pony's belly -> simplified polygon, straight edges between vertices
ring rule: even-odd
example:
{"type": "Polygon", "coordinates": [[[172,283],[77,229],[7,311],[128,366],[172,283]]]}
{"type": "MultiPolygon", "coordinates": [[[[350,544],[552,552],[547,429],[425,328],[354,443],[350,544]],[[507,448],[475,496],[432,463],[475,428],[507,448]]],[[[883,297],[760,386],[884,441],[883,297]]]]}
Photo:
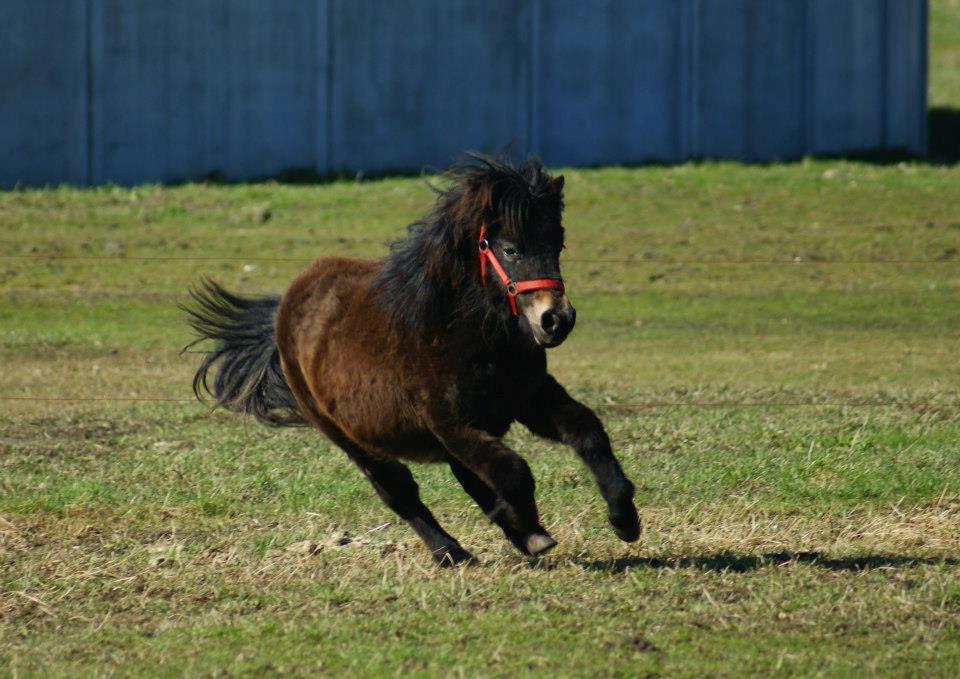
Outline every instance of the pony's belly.
{"type": "Polygon", "coordinates": [[[384,406],[385,399],[379,401],[359,389],[345,390],[339,398],[329,400],[324,414],[342,431],[369,453],[386,460],[403,459],[421,462],[443,462],[447,457],[442,445],[434,435],[420,425],[409,403],[394,402],[389,408],[384,406]]]}
{"type": "Polygon", "coordinates": [[[397,432],[398,433],[367,442],[366,446],[370,452],[389,460],[399,458],[412,461],[430,463],[446,461],[447,455],[442,445],[433,435],[426,431],[397,432]]]}

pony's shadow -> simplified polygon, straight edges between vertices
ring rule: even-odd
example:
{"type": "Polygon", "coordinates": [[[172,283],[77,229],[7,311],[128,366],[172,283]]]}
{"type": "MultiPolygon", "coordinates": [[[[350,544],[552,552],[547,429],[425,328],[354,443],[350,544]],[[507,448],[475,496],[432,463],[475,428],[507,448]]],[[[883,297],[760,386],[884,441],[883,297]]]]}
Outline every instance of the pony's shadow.
{"type": "Polygon", "coordinates": [[[695,556],[639,557],[629,557],[596,560],[574,559],[573,562],[586,570],[619,573],[629,569],[694,569],[705,571],[744,573],[766,567],[784,565],[792,563],[809,564],[823,569],[835,571],[861,571],[883,568],[901,568],[928,565],[942,565],[953,566],[960,565],[960,560],[952,558],[938,558],[877,554],[837,558],[826,556],[819,552],[779,552],[756,555],[746,555],[726,552],[722,553],[695,556]]]}

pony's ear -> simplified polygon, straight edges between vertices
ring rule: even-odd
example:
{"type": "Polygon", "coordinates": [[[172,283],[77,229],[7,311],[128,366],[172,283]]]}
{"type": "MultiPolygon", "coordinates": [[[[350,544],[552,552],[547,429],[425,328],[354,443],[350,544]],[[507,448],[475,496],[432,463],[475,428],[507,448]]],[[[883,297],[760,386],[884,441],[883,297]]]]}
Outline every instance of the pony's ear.
{"type": "Polygon", "coordinates": [[[563,175],[559,175],[548,181],[547,187],[549,192],[556,193],[560,193],[563,188],[565,183],[565,179],[563,175]]]}
{"type": "Polygon", "coordinates": [[[489,182],[481,178],[472,178],[469,183],[470,199],[470,207],[472,210],[485,212],[486,211],[492,210],[494,201],[493,189],[489,182]]]}

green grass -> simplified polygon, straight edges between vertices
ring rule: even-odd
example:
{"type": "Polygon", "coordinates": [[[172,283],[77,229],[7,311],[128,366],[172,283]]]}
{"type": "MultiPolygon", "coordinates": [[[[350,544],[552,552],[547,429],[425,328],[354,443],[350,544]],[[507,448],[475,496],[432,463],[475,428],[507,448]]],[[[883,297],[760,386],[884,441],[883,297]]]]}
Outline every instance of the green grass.
{"type": "Polygon", "coordinates": [[[930,41],[931,45],[929,71],[929,106],[934,107],[960,108],[960,0],[933,0],[930,4],[930,41]]]}
{"type": "MultiPolygon", "coordinates": [[[[0,421],[0,615],[0,657],[8,674],[351,672],[634,674],[950,674],[960,658],[960,532],[958,305],[956,169],[914,163],[898,168],[829,160],[763,168],[713,164],[658,169],[569,171],[567,279],[583,320],[569,342],[551,354],[553,369],[578,396],[599,407],[625,467],[636,482],[646,533],[638,546],[622,546],[610,534],[593,484],[570,454],[516,430],[509,441],[532,462],[543,516],[561,544],[548,559],[530,564],[512,552],[440,467],[416,468],[426,501],[483,563],[451,573],[434,570],[408,529],[396,522],[341,453],[310,431],[270,431],[187,402],[6,402],[0,421]],[[632,264],[597,262],[610,257],[638,259],[632,264]],[[355,539],[336,547],[343,531],[355,539]]],[[[399,227],[429,205],[430,195],[416,179],[306,187],[276,185],[35,191],[2,195],[2,226],[19,254],[108,254],[116,260],[3,260],[0,344],[3,395],[188,399],[192,360],[177,355],[188,336],[175,307],[189,281],[206,272],[244,290],[281,289],[303,263],[263,259],[308,257],[311,251],[377,255],[399,227]],[[231,216],[268,202],[270,220],[232,221],[231,216]],[[192,257],[227,256],[237,260],[136,260],[176,255],[175,241],[192,257]],[[156,217],[144,222],[129,200],[134,193],[156,217]]]]}
{"type": "MultiPolygon", "coordinates": [[[[958,288],[956,170],[917,163],[891,168],[832,160],[764,168],[711,164],[665,169],[570,171],[568,281],[583,320],[571,340],[552,354],[553,369],[578,396],[599,407],[625,466],[636,482],[646,533],[638,547],[623,546],[610,535],[593,485],[568,453],[516,431],[509,438],[535,468],[541,510],[561,545],[547,560],[530,564],[510,551],[441,467],[417,468],[426,501],[483,563],[454,573],[434,571],[410,531],[396,522],[344,457],[312,432],[266,430],[187,402],[6,402],[0,425],[1,654],[7,673],[24,674],[318,671],[514,674],[536,672],[691,675],[752,673],[948,675],[960,657],[958,410],[958,288]],[[343,548],[331,544],[343,530],[358,538],[343,548]],[[324,548],[312,555],[295,548],[306,540],[324,548]],[[610,257],[646,260],[631,264],[597,262],[610,257]]],[[[244,290],[280,289],[303,264],[262,259],[325,252],[376,255],[399,227],[429,205],[430,195],[416,179],[316,187],[250,186],[31,191],[3,195],[2,225],[17,253],[108,254],[115,260],[3,260],[0,347],[3,395],[188,399],[192,362],[177,355],[188,336],[175,307],[190,280],[206,272],[244,290]],[[270,202],[270,220],[230,221],[256,202],[270,202]],[[176,255],[175,241],[194,257],[226,255],[238,260],[136,260],[176,255]],[[134,193],[156,217],[144,222],[128,201],[134,193]]]]}
{"type": "MultiPolygon", "coordinates": [[[[810,160],[762,167],[713,162],[669,168],[566,170],[568,246],[563,270],[581,321],[569,341],[550,354],[552,371],[579,397],[598,408],[637,491],[646,533],[636,546],[613,538],[592,481],[568,452],[515,429],[508,438],[535,470],[541,514],[561,545],[546,559],[530,563],[514,553],[441,467],[415,467],[425,500],[447,528],[480,557],[480,566],[452,571],[434,570],[410,530],[397,522],[343,455],[311,431],[269,430],[190,402],[191,358],[177,355],[189,336],[176,307],[189,283],[206,274],[242,291],[280,290],[316,254],[376,255],[431,203],[431,193],[415,178],[300,186],[278,184],[33,190],[0,195],[0,397],[120,398],[116,401],[0,400],[0,676],[243,674],[643,675],[678,676],[805,675],[954,676],[960,656],[960,167],[914,162],[895,165],[810,160]]],[[[960,7],[957,0],[932,2],[931,105],[960,108],[960,7]]]]}

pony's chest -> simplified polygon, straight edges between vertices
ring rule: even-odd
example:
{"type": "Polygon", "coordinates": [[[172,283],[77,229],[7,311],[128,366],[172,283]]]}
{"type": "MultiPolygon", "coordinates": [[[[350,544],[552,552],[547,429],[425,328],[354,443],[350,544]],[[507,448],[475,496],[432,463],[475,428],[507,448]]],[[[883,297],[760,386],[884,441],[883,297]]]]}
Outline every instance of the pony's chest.
{"type": "Polygon", "coordinates": [[[485,429],[496,435],[505,432],[516,418],[521,406],[532,398],[539,383],[536,372],[524,367],[493,361],[474,361],[460,385],[460,406],[465,415],[485,429]]]}

